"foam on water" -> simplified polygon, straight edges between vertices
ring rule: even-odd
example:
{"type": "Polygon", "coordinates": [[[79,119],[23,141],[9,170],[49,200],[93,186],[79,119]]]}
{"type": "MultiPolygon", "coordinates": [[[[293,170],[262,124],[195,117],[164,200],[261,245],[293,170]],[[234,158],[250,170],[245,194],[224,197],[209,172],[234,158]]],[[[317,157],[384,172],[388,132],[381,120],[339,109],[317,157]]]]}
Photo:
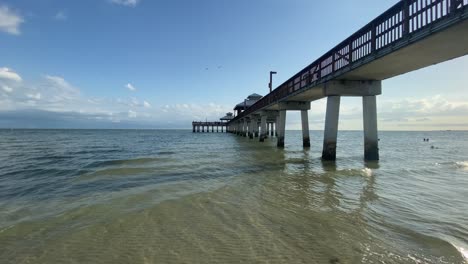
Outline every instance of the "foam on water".
{"type": "Polygon", "coordinates": [[[363,175],[367,177],[371,177],[373,173],[372,171],[373,170],[369,168],[365,168],[361,170],[363,175]]]}
{"type": "Polygon", "coordinates": [[[466,263],[468,263],[468,249],[465,245],[465,247],[461,247],[457,246],[454,244],[453,246],[459,251],[464,258],[466,263]]]}
{"type": "Polygon", "coordinates": [[[468,161],[463,161],[459,162],[456,162],[456,166],[459,168],[463,169],[464,170],[468,170],[468,161]]]}

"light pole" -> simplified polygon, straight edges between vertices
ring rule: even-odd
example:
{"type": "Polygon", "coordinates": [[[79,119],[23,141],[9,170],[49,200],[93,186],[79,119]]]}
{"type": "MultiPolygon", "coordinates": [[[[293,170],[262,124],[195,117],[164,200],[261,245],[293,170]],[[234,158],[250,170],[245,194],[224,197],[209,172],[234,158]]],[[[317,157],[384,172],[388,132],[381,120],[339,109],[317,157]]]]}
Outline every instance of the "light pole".
{"type": "Polygon", "coordinates": [[[272,85],[273,87],[272,80],[272,76],[273,74],[277,74],[278,73],[274,71],[270,71],[270,80],[269,84],[270,94],[272,91],[272,85]]]}

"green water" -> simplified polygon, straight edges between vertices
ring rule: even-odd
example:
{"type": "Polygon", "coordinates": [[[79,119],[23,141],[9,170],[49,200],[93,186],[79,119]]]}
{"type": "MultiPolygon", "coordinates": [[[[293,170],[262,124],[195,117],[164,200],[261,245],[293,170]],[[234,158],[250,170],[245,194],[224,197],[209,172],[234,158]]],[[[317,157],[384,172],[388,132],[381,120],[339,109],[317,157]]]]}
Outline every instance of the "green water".
{"type": "Polygon", "coordinates": [[[468,251],[468,132],[380,132],[381,162],[368,164],[362,160],[362,132],[339,132],[337,163],[320,161],[322,132],[312,131],[312,149],[303,151],[300,131],[287,131],[285,150],[276,150],[275,139],[269,139],[264,144],[229,134],[194,134],[190,131],[150,130],[0,130],[0,263],[465,263],[468,251]],[[422,142],[429,136],[430,142],[422,142]]]}

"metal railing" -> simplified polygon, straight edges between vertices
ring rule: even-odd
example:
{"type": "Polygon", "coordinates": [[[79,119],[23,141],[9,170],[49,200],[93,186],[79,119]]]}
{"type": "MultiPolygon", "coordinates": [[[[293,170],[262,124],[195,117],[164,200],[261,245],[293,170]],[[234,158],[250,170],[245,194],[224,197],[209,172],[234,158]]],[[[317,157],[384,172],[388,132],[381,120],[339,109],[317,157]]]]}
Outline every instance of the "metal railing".
{"type": "Polygon", "coordinates": [[[419,31],[424,29],[433,24],[449,17],[465,11],[468,5],[468,0],[402,0],[382,14],[331,50],[314,62],[299,72],[229,122],[233,122],[282,99],[302,89],[319,84],[333,77],[337,74],[342,74],[352,69],[353,64],[357,64],[371,55],[385,48],[395,44],[395,42],[411,36],[419,31]]]}
{"type": "Polygon", "coordinates": [[[194,126],[225,126],[229,123],[227,122],[218,122],[220,121],[212,122],[195,121],[193,121],[192,124],[194,126]]]}

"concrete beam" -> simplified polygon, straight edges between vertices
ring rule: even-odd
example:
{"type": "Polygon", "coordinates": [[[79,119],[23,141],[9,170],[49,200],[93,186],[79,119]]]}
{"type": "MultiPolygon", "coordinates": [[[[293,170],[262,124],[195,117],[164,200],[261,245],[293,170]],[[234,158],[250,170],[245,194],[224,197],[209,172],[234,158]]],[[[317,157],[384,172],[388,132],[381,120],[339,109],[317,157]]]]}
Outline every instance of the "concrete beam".
{"type": "Polygon", "coordinates": [[[362,81],[340,80],[336,80],[325,83],[323,87],[323,92],[324,96],[371,96],[380,95],[382,92],[382,88],[381,81],[362,81]]]}
{"type": "Polygon", "coordinates": [[[273,121],[277,119],[276,118],[279,114],[279,112],[275,110],[261,110],[263,111],[259,111],[259,115],[262,116],[266,116],[267,118],[267,122],[273,121]]]}
{"type": "Polygon", "coordinates": [[[294,101],[288,101],[284,102],[279,102],[278,105],[278,109],[280,110],[280,114],[282,110],[310,110],[310,102],[294,101]]]}

